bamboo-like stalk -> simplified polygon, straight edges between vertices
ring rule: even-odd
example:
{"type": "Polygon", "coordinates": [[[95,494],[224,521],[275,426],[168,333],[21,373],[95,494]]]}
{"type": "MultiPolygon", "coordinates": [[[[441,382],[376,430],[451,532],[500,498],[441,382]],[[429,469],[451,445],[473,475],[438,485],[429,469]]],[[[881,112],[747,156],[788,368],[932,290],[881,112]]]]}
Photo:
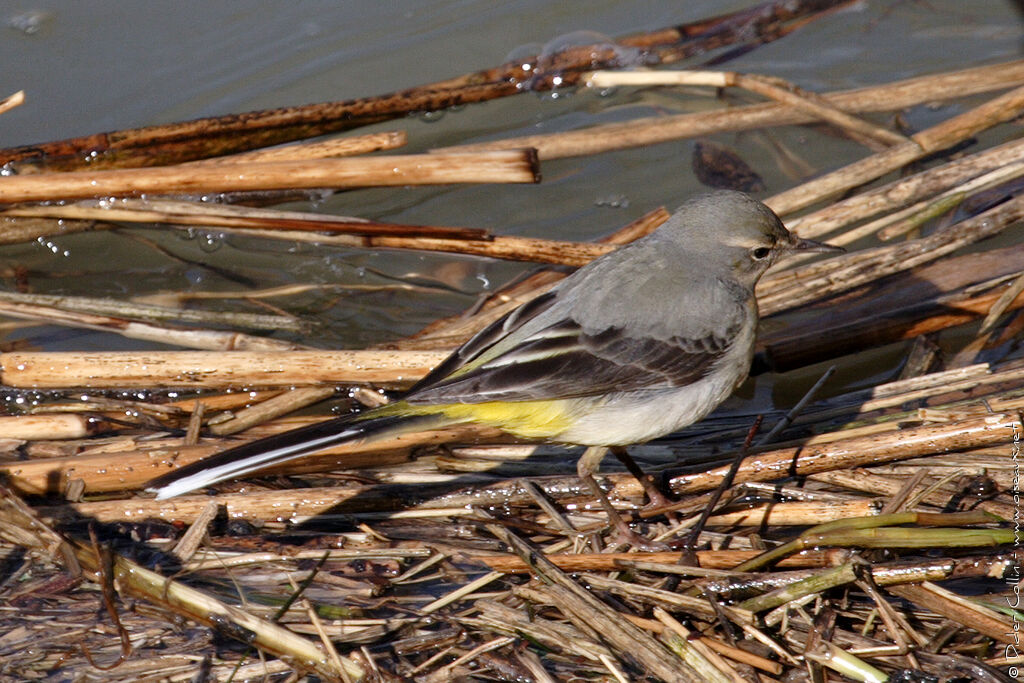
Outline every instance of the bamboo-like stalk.
{"type": "MultiPolygon", "coordinates": [[[[1006,278],[1024,269],[1024,254],[1017,246],[946,258],[929,265],[916,268],[891,278],[884,285],[872,288],[862,296],[850,296],[844,300],[842,308],[829,318],[830,335],[820,335],[820,320],[766,331],[759,339],[759,356],[767,366],[779,372],[893,342],[971,322],[983,316],[1010,290],[1006,289],[1006,278]]],[[[1006,301],[1004,310],[1016,310],[1024,305],[1024,299],[1018,293],[1006,301]]]]}
{"type": "MultiPolygon", "coordinates": [[[[645,117],[619,123],[599,125],[576,131],[510,138],[502,140],[443,148],[437,151],[483,151],[529,147],[536,149],[540,160],[546,160],[594,154],[667,142],[683,138],[694,138],[722,132],[749,130],[770,126],[814,123],[816,117],[788,106],[777,104],[758,104],[718,110],[669,116],[645,117]]],[[[821,96],[834,107],[846,112],[868,112],[889,111],[918,105],[928,102],[980,94],[1013,87],[1024,84],[1024,61],[1013,61],[953,72],[914,78],[884,85],[826,94],[821,96]]]]}
{"type": "Polygon", "coordinates": [[[93,434],[97,431],[97,426],[94,420],[87,416],[68,414],[62,415],[44,415],[0,416],[0,435],[8,439],[16,439],[28,441],[58,439],[81,439],[93,434]]]}
{"type": "Polygon", "coordinates": [[[71,234],[99,229],[104,229],[111,226],[89,220],[62,220],[39,218],[19,218],[0,216],[0,244],[13,244],[32,241],[42,237],[57,235],[71,234]]]}
{"type": "MultiPolygon", "coordinates": [[[[586,582],[595,588],[608,591],[617,595],[638,599],[649,604],[654,604],[664,608],[680,610],[697,617],[708,619],[716,618],[716,609],[703,597],[697,597],[630,583],[616,579],[589,573],[583,576],[586,582]]],[[[721,605],[722,612],[734,623],[753,623],[753,614],[749,609],[726,605],[721,605]]]]}
{"type": "Polygon", "coordinates": [[[361,135],[259,149],[223,156],[204,159],[187,163],[198,164],[214,164],[259,162],[314,159],[360,155],[379,151],[395,149],[407,145],[408,137],[406,131],[383,131],[361,135]]]}
{"type": "Polygon", "coordinates": [[[114,197],[144,194],[198,194],[216,192],[293,189],[342,188],[460,183],[535,183],[539,178],[536,155],[529,150],[475,154],[420,155],[264,162],[247,164],[187,165],[151,168],[69,172],[0,177],[0,203],[11,203],[97,197],[114,197]]]}
{"type": "Polygon", "coordinates": [[[238,433],[256,425],[331,397],[334,393],[333,387],[301,387],[284,393],[238,411],[230,419],[209,426],[209,432],[214,435],[225,436],[238,433]]]}
{"type": "Polygon", "coordinates": [[[684,627],[661,608],[655,608],[654,614],[664,626],[661,638],[680,659],[695,670],[703,682],[710,683],[746,683],[747,679],[739,675],[734,668],[722,659],[716,652],[706,645],[694,634],[684,627]]]}
{"type": "Polygon", "coordinates": [[[94,388],[129,387],[180,387],[209,388],[354,383],[370,383],[391,386],[408,385],[421,377],[445,357],[443,353],[424,351],[295,351],[284,353],[260,352],[170,352],[108,352],[102,353],[56,352],[47,353],[15,352],[0,355],[0,383],[18,388],[53,388],[75,386],[94,388]]]}

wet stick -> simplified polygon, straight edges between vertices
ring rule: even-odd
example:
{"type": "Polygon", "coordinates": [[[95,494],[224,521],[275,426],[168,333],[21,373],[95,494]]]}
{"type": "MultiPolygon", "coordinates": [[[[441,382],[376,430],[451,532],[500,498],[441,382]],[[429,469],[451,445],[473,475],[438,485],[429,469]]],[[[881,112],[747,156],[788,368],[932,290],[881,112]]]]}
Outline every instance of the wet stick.
{"type": "Polygon", "coordinates": [[[507,260],[579,267],[612,250],[610,245],[514,236],[492,236],[486,229],[392,224],[352,218],[335,218],[318,214],[175,201],[123,199],[119,201],[89,200],[71,204],[16,207],[0,212],[0,216],[69,218],[140,223],[154,223],[224,228],[277,239],[310,241],[316,243],[367,249],[406,249],[465,254],[507,260]]]}
{"type": "Polygon", "coordinates": [[[536,158],[532,151],[521,151],[443,155],[400,155],[381,157],[262,162],[248,164],[188,165],[100,171],[81,171],[0,177],[0,203],[157,194],[197,194],[217,192],[294,189],[343,188],[461,183],[532,183],[538,180],[536,158]]]}

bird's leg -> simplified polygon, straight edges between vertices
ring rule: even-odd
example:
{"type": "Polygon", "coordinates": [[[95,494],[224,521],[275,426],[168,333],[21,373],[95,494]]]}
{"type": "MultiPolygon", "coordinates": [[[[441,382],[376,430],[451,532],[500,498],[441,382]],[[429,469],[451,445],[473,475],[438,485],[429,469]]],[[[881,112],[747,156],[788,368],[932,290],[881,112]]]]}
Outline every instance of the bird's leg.
{"type": "Polygon", "coordinates": [[[630,455],[625,447],[615,446],[610,449],[612,453],[640,483],[648,498],[650,506],[661,507],[669,506],[672,502],[658,485],[654,477],[644,472],[630,455]]]}
{"type": "Polygon", "coordinates": [[[640,549],[651,549],[660,548],[661,544],[654,543],[633,531],[612,504],[593,476],[598,469],[601,461],[608,452],[608,447],[600,446],[587,447],[577,463],[577,470],[579,478],[584,482],[601,504],[609,519],[609,523],[614,527],[620,540],[640,549]]]}

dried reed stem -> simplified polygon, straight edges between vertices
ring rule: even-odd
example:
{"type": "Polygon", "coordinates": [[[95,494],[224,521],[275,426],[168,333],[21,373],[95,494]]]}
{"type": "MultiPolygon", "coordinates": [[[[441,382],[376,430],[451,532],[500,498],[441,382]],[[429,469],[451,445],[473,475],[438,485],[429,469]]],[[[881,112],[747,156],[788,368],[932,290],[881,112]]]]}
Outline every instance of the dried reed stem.
{"type": "Polygon", "coordinates": [[[0,177],[0,203],[155,194],[200,194],[218,192],[293,189],[342,188],[459,183],[534,183],[539,179],[535,154],[528,150],[478,154],[408,155],[252,163],[241,167],[237,164],[195,165],[99,171],[81,171],[0,177]]]}
{"type": "Polygon", "coordinates": [[[93,388],[130,387],[179,387],[210,388],[353,383],[370,383],[391,386],[409,385],[446,357],[443,353],[424,351],[339,351],[249,352],[226,353],[197,351],[80,353],[76,352],[12,352],[0,355],[0,383],[13,387],[28,388],[52,388],[74,386],[93,388]]]}

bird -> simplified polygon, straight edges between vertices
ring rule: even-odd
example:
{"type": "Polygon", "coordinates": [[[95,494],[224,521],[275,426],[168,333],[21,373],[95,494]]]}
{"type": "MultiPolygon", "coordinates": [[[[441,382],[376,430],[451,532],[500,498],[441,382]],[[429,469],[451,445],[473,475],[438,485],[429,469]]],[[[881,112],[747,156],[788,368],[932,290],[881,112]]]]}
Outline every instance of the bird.
{"type": "Polygon", "coordinates": [[[479,331],[400,397],[388,404],[239,445],[163,475],[148,485],[159,500],[169,498],[344,443],[365,442],[469,422],[490,426],[524,439],[585,447],[576,471],[621,531],[628,530],[593,477],[609,448],[624,448],[675,432],[702,419],[721,403],[746,379],[753,357],[758,318],[755,284],[771,265],[790,253],[840,251],[844,249],[792,235],[770,207],[744,193],[722,190],[696,197],[683,204],[663,225],[645,237],[603,255],[479,331]]]}

